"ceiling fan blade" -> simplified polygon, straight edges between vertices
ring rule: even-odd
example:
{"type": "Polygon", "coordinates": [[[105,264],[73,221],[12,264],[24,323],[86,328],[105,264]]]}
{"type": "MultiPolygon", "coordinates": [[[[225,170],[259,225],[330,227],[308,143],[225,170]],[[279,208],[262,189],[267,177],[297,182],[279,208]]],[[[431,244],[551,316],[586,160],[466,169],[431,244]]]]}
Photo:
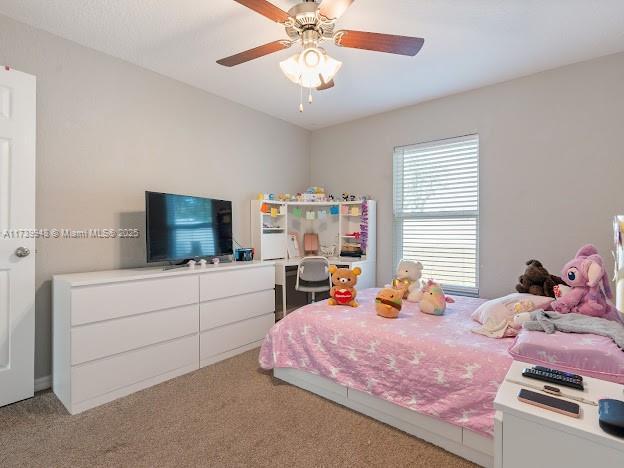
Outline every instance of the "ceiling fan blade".
{"type": "Polygon", "coordinates": [[[279,23],[283,23],[288,20],[289,16],[286,12],[269,2],[265,0],[233,0],[238,3],[245,6],[270,19],[279,23]]]}
{"type": "Polygon", "coordinates": [[[290,41],[284,40],[280,40],[265,44],[255,48],[218,60],[217,63],[224,66],[229,67],[235,66],[258,58],[263,56],[289,48],[292,44],[290,41]]]}
{"type": "Polygon", "coordinates": [[[424,43],[424,39],[415,37],[404,36],[349,30],[342,30],[335,33],[334,40],[338,46],[404,55],[411,56],[415,56],[420,50],[424,43]]]}
{"type": "Polygon", "coordinates": [[[329,19],[337,19],[341,17],[354,0],[323,0],[319,8],[320,14],[329,19]]]}
{"type": "Polygon", "coordinates": [[[322,77],[322,76],[319,75],[319,76],[321,80],[321,85],[316,88],[317,91],[321,91],[329,89],[335,86],[335,83],[333,79],[328,82],[325,82],[322,77]]]}

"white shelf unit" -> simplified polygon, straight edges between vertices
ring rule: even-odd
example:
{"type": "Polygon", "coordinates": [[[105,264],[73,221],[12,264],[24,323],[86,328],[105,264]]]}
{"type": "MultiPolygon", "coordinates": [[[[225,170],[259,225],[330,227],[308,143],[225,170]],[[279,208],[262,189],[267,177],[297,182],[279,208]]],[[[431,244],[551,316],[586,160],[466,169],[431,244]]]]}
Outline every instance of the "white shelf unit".
{"type": "MultiPolygon", "coordinates": [[[[316,233],[319,237],[320,246],[336,246],[336,251],[334,256],[338,256],[346,242],[362,242],[354,237],[345,237],[349,234],[361,231],[362,217],[362,201],[306,202],[285,202],[266,200],[252,200],[251,205],[251,236],[252,246],[255,250],[255,258],[259,260],[275,260],[288,258],[287,241],[289,233],[296,233],[301,247],[303,242],[303,234],[308,233],[316,233]],[[269,214],[260,211],[264,203],[269,209],[269,214]],[[306,213],[314,211],[314,219],[308,219],[306,213]],[[270,216],[271,209],[277,210],[277,216],[270,216]],[[337,207],[338,214],[331,214],[332,207],[337,207]],[[298,216],[295,210],[300,210],[298,216]],[[352,210],[359,211],[355,214],[352,210]]],[[[373,199],[366,201],[368,216],[368,239],[366,253],[362,260],[376,260],[376,203],[373,199]]]]}
{"type": "Polygon", "coordinates": [[[284,254],[287,244],[287,208],[282,204],[278,202],[266,202],[269,209],[269,213],[263,213],[260,209],[263,203],[256,201],[251,204],[251,220],[252,246],[255,250],[255,258],[258,260],[271,260],[284,258],[284,254]],[[277,210],[277,214],[273,217],[270,212],[272,210],[277,210]]]}

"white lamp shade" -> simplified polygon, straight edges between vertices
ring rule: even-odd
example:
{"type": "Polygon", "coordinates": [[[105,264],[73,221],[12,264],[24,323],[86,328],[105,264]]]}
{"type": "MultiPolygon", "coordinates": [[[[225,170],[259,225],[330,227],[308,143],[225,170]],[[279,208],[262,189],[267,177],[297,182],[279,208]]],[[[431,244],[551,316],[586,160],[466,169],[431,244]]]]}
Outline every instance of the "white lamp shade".
{"type": "Polygon", "coordinates": [[[279,66],[286,77],[294,83],[299,84],[299,79],[300,75],[298,59],[300,54],[296,54],[281,62],[280,62],[279,66]]]}
{"type": "Polygon", "coordinates": [[[343,63],[335,59],[324,53],[324,60],[321,66],[320,74],[321,74],[325,83],[331,81],[340,69],[343,63]]]}
{"type": "Polygon", "coordinates": [[[340,68],[342,63],[332,58],[325,53],[318,49],[307,49],[300,54],[296,54],[281,62],[280,67],[285,76],[292,82],[307,88],[315,88],[324,83],[331,81],[340,68]]]}

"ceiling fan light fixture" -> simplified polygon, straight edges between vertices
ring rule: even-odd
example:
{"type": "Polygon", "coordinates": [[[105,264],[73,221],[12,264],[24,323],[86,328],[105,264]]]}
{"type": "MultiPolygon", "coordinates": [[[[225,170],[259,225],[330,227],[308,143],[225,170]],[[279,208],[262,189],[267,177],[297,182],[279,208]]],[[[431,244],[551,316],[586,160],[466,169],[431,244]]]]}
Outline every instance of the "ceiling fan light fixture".
{"type": "Polygon", "coordinates": [[[277,40],[216,61],[221,65],[230,67],[242,64],[288,48],[296,44],[301,47],[302,51],[280,62],[280,67],[285,76],[300,87],[300,111],[303,111],[303,98],[304,88],[308,89],[308,102],[312,103],[312,87],[319,92],[335,87],[334,77],[341,68],[341,62],[329,56],[321,45],[328,40],[340,47],[409,56],[414,56],[420,51],[424,43],[423,38],[353,30],[336,30],[336,22],[355,0],[289,0],[296,4],[287,12],[276,6],[269,0],[233,0],[236,2],[284,26],[288,39],[277,40]]]}
{"type": "Polygon", "coordinates": [[[300,64],[304,67],[314,69],[322,64],[324,57],[320,50],[314,47],[306,48],[299,56],[300,64]]]}
{"type": "Polygon", "coordinates": [[[342,65],[340,61],[334,59],[319,49],[311,48],[304,50],[301,54],[296,54],[281,62],[280,67],[285,76],[294,83],[307,88],[316,88],[332,80],[342,65]],[[311,58],[314,54],[316,58],[311,58]]]}
{"type": "Polygon", "coordinates": [[[324,82],[327,83],[333,79],[340,69],[343,63],[335,59],[325,53],[323,63],[319,70],[324,82]]]}

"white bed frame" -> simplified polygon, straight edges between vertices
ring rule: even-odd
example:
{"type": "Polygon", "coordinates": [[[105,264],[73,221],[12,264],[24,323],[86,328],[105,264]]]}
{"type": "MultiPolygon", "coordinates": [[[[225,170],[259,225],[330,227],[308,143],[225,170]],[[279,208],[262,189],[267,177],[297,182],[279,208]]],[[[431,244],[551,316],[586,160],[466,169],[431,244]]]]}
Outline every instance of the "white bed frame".
{"type": "MultiPolygon", "coordinates": [[[[279,379],[318,395],[392,426],[440,447],[463,458],[485,467],[495,467],[494,459],[501,460],[502,444],[494,443],[501,438],[491,439],[466,429],[394,404],[366,393],[343,386],[323,377],[296,369],[284,368],[276,368],[273,372],[275,377],[279,379]]],[[[495,419],[495,433],[500,435],[502,426],[502,417],[497,413],[495,419]]]]}

